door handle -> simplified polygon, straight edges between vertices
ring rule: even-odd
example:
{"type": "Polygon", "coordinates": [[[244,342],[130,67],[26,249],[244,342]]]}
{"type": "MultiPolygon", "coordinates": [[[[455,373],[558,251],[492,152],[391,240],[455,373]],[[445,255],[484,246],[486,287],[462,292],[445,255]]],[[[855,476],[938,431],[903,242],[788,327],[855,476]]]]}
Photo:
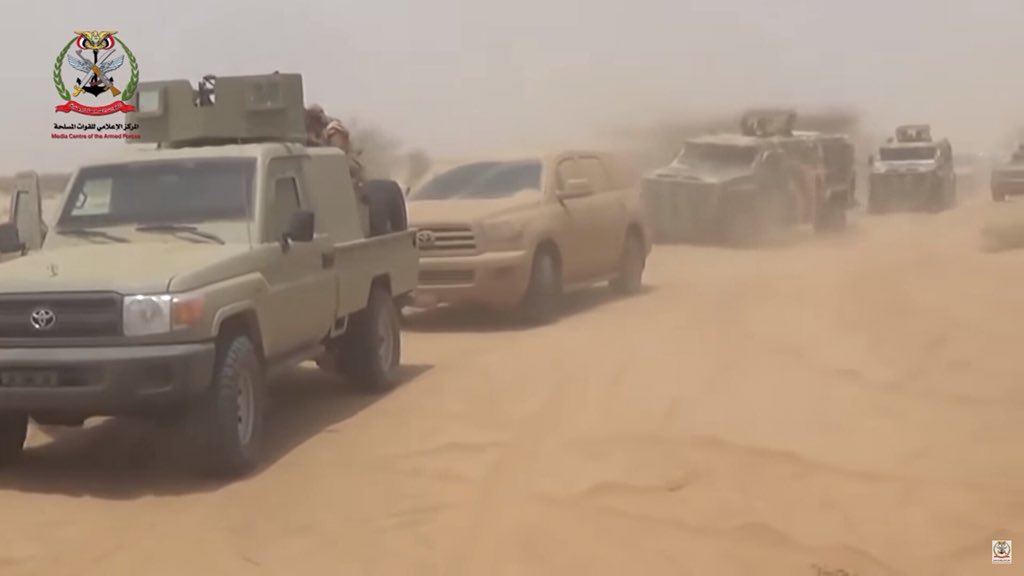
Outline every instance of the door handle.
{"type": "Polygon", "coordinates": [[[321,257],[322,267],[324,269],[329,269],[334,267],[335,261],[335,254],[333,251],[331,252],[322,253],[321,257]]]}

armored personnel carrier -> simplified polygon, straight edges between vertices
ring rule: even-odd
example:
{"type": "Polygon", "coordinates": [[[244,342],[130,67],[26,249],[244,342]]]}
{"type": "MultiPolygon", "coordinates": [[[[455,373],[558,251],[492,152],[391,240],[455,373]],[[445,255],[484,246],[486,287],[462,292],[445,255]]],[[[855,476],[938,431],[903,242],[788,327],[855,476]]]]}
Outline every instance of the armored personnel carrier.
{"type": "Polygon", "coordinates": [[[718,242],[745,244],[755,241],[773,228],[810,224],[820,233],[843,229],[846,221],[847,192],[838,188],[830,189],[827,183],[827,169],[822,144],[817,136],[795,133],[796,113],[790,110],[763,109],[749,111],[741,117],[739,134],[709,134],[687,140],[682,150],[672,163],[646,176],[641,186],[655,240],[659,242],[718,242]]]}
{"type": "MultiPolygon", "coordinates": [[[[374,224],[374,206],[363,203],[352,184],[345,155],[340,149],[305,147],[302,78],[297,74],[220,77],[212,91],[196,89],[185,79],[140,84],[128,122],[145,146],[132,146],[115,157],[81,166],[69,180],[56,221],[37,250],[4,264],[0,280],[0,438],[0,464],[12,463],[22,450],[29,417],[42,424],[79,425],[90,416],[183,414],[204,470],[218,474],[240,475],[258,464],[263,446],[268,376],[304,360],[319,359],[369,390],[384,390],[397,383],[401,346],[397,307],[416,287],[418,262],[414,231],[374,224]]],[[[38,204],[38,187],[28,186],[14,219],[38,204]]],[[[23,246],[20,227],[0,242],[23,246]]]]}
{"type": "Polygon", "coordinates": [[[874,214],[893,211],[924,211],[937,212],[951,208],[956,205],[957,188],[951,143],[945,139],[933,140],[930,127],[924,124],[901,125],[895,129],[895,135],[879,148],[877,157],[873,156],[868,160],[871,167],[868,196],[868,211],[874,214]]]}

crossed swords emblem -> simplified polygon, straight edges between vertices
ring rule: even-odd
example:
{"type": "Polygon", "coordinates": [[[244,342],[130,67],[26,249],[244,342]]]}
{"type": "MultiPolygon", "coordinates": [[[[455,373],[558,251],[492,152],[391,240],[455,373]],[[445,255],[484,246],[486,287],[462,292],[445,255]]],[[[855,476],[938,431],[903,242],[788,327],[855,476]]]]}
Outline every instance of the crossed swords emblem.
{"type": "Polygon", "coordinates": [[[115,58],[108,60],[115,52],[111,48],[102,59],[98,59],[99,50],[93,50],[93,62],[91,63],[83,56],[81,49],[75,51],[78,57],[68,56],[68,63],[77,70],[87,75],[84,81],[79,78],[72,95],[76,97],[91,84],[102,87],[104,92],[108,90],[116,97],[122,92],[114,85],[109,73],[121,67],[124,61],[124,55],[119,55],[115,58]]]}

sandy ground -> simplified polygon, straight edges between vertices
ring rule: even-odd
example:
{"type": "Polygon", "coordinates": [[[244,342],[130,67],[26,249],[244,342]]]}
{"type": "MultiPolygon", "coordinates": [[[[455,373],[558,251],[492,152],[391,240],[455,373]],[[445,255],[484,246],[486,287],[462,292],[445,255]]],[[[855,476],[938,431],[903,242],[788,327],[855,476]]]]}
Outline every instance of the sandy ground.
{"type": "Polygon", "coordinates": [[[383,398],[357,396],[312,369],[300,369],[276,387],[270,463],[253,478],[227,485],[199,482],[181,470],[188,465],[176,440],[159,428],[132,422],[108,422],[49,441],[37,430],[22,467],[0,475],[0,575],[322,574],[341,575],[764,575],[1021,574],[1021,566],[991,566],[991,539],[1008,538],[1024,544],[1024,463],[1014,448],[1024,429],[1024,392],[1020,354],[1024,252],[982,253],[978,228],[995,207],[983,199],[938,216],[857,217],[844,237],[817,240],[804,232],[772,250],[752,251],[659,246],[650,260],[646,293],[619,301],[599,289],[573,297],[568,315],[548,328],[518,330],[453,314],[415,318],[404,339],[407,383],[383,398]]]}

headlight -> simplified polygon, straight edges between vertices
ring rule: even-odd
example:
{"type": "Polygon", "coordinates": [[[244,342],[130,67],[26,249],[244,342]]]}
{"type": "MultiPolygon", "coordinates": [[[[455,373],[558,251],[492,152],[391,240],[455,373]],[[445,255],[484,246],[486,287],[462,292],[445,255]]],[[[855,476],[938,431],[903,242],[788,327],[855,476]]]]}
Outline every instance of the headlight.
{"type": "Polygon", "coordinates": [[[524,230],[523,224],[519,222],[509,221],[493,221],[483,223],[481,230],[486,241],[490,243],[508,244],[518,242],[522,237],[524,230]]]}
{"type": "Polygon", "coordinates": [[[162,334],[194,325],[202,316],[202,300],[196,297],[185,297],[166,295],[138,295],[125,298],[123,305],[123,329],[125,336],[140,336],[162,334]]]}

